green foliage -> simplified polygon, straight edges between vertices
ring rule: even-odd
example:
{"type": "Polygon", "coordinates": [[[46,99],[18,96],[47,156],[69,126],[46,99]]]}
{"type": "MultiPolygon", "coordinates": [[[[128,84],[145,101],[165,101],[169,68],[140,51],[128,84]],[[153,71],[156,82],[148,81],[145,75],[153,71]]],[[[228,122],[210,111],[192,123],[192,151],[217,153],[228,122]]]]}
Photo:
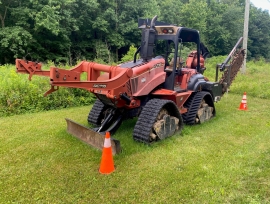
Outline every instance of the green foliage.
{"type": "Polygon", "coordinates": [[[37,13],[35,17],[36,25],[36,29],[40,28],[41,27],[42,29],[45,28],[52,31],[52,34],[56,35],[60,32],[59,25],[59,21],[60,19],[58,13],[56,9],[56,7],[52,7],[48,5],[45,5],[41,10],[41,11],[37,13]]]}
{"type": "MultiPolygon", "coordinates": [[[[182,6],[180,20],[181,18],[181,25],[185,27],[191,28],[199,30],[201,34],[205,33],[206,29],[207,9],[207,5],[205,1],[201,0],[190,0],[189,3],[187,3],[182,6]]],[[[204,35],[201,36],[203,42],[204,36],[204,35]]]]}
{"type": "Polygon", "coordinates": [[[180,16],[182,16],[182,9],[181,9],[184,3],[182,1],[176,0],[158,0],[158,4],[159,2],[161,12],[160,13],[159,20],[173,24],[179,25],[183,25],[183,22],[181,22],[180,16]]]}
{"type": "Polygon", "coordinates": [[[85,90],[79,89],[65,88],[61,88],[57,91],[45,97],[43,95],[46,91],[50,89],[48,78],[42,77],[33,77],[32,81],[28,81],[28,76],[24,75],[20,75],[15,72],[14,66],[8,65],[4,66],[0,66],[0,115],[5,116],[24,113],[35,112],[63,108],[74,106],[87,105],[93,102],[93,95],[89,92],[85,90]]]}
{"type": "Polygon", "coordinates": [[[252,7],[251,6],[250,15],[249,36],[248,56],[251,58],[256,59],[260,59],[258,58],[263,57],[267,59],[270,59],[269,55],[270,53],[269,47],[270,41],[269,27],[270,23],[269,13],[266,11],[257,10],[256,8],[252,7]]]}
{"type": "Polygon", "coordinates": [[[228,54],[237,41],[242,35],[243,31],[243,18],[244,20],[243,13],[244,13],[242,5],[238,5],[238,1],[222,1],[222,3],[215,1],[211,0],[208,4],[207,21],[207,28],[205,34],[206,35],[205,40],[208,47],[212,56],[219,55],[224,55],[228,54]]]}
{"type": "Polygon", "coordinates": [[[126,53],[121,59],[121,62],[125,62],[132,61],[134,59],[134,55],[137,50],[137,48],[133,45],[132,44],[129,48],[128,53],[127,51],[127,55],[126,53]]]}
{"type": "Polygon", "coordinates": [[[15,26],[11,27],[5,27],[1,29],[0,30],[0,53],[1,55],[0,60],[6,58],[11,57],[15,58],[24,56],[26,54],[27,50],[26,50],[29,45],[32,41],[32,35],[27,31],[21,27],[15,26]]]}
{"type": "Polygon", "coordinates": [[[180,55],[181,53],[181,57],[184,62],[185,62],[188,56],[193,49],[190,48],[186,46],[183,46],[180,54],[180,49],[178,54],[180,55]]]}
{"type": "Polygon", "coordinates": [[[95,60],[93,61],[99,62],[111,64],[112,63],[115,61],[113,56],[111,52],[110,53],[110,48],[109,48],[107,43],[103,43],[102,41],[98,40],[97,42],[96,40],[95,47],[95,60]]]}

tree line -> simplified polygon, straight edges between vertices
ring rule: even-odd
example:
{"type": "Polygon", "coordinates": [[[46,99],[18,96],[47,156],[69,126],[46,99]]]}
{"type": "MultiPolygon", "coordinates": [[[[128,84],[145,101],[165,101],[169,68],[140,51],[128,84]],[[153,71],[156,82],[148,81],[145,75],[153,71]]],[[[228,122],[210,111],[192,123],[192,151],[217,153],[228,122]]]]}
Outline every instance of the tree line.
{"type": "MultiPolygon", "coordinates": [[[[13,63],[15,58],[24,58],[44,62],[49,60],[56,63],[73,64],[82,59],[101,61],[108,63],[116,62],[120,60],[122,56],[126,54],[130,46],[138,47],[140,43],[140,31],[137,24],[139,18],[151,18],[157,14],[159,22],[160,21],[200,30],[201,41],[207,46],[210,51],[212,56],[228,54],[243,32],[245,0],[149,0],[145,1],[131,0],[0,0],[0,64],[13,63]]],[[[251,5],[250,10],[248,50],[248,59],[257,59],[261,57],[269,60],[270,46],[270,16],[268,12],[257,8],[251,5]]]]}

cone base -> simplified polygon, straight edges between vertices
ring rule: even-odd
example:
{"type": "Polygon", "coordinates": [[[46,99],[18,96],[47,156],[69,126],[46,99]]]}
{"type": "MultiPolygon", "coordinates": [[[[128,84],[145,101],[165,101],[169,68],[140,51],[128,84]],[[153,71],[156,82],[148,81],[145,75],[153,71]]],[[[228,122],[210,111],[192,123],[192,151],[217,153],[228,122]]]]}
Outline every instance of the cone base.
{"type": "Polygon", "coordinates": [[[108,175],[114,172],[116,170],[114,169],[108,172],[105,171],[105,172],[100,169],[99,170],[100,175],[101,174],[108,175]]]}
{"type": "Polygon", "coordinates": [[[240,104],[240,108],[239,106],[238,110],[244,110],[244,111],[248,110],[247,105],[245,104],[240,104]]]}

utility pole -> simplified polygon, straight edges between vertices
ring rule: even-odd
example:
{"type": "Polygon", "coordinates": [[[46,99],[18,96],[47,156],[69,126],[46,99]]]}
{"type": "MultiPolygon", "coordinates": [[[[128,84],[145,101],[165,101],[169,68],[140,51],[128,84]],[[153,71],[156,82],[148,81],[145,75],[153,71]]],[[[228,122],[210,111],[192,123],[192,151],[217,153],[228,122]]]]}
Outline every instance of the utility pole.
{"type": "Polygon", "coordinates": [[[249,17],[250,0],[246,0],[245,7],[244,24],[243,41],[243,49],[245,49],[246,55],[245,54],[243,65],[241,71],[244,75],[246,71],[246,63],[247,49],[248,33],[249,17]]]}

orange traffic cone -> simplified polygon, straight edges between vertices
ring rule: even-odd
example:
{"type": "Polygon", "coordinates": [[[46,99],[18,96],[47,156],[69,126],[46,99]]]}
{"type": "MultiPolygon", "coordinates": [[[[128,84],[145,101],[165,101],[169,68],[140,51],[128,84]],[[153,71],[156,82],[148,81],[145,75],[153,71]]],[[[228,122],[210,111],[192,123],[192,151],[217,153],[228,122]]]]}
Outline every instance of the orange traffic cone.
{"type": "Polygon", "coordinates": [[[239,108],[239,110],[247,110],[248,109],[247,106],[247,98],[246,93],[245,91],[241,102],[239,108]]]}
{"type": "Polygon", "coordinates": [[[99,172],[102,174],[109,174],[113,172],[115,170],[114,165],[112,151],[111,143],[110,134],[109,132],[106,132],[106,136],[105,137],[103,150],[102,155],[100,166],[99,172]]]}

